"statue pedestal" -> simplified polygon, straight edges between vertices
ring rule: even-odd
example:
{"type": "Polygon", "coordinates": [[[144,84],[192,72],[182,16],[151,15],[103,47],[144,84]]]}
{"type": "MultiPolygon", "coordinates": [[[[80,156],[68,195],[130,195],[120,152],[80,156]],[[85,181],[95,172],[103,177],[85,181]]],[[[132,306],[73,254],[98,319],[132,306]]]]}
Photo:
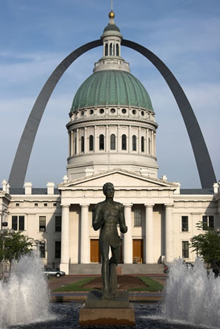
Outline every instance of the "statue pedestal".
{"type": "Polygon", "coordinates": [[[117,297],[113,299],[109,300],[101,300],[101,296],[102,296],[101,292],[97,291],[91,291],[88,296],[84,305],[80,310],[79,319],[79,325],[85,326],[92,325],[124,325],[135,326],[135,315],[133,306],[129,303],[128,294],[127,292],[119,292],[117,297]]]}

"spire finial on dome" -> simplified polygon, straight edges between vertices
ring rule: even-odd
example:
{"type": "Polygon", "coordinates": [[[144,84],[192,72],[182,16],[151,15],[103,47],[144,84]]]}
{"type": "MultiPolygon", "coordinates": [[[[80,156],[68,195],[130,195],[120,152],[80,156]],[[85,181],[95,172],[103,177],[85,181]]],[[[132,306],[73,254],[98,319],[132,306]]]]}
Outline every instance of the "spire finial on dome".
{"type": "Polygon", "coordinates": [[[114,19],[115,15],[115,14],[113,10],[113,0],[111,0],[111,10],[109,14],[109,18],[112,19],[114,19]]]}

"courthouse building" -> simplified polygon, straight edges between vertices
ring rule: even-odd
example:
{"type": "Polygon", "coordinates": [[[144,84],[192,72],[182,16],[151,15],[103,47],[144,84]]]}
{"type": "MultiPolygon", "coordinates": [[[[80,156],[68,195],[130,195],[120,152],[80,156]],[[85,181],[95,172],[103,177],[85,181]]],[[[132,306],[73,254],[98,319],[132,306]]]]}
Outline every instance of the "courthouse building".
{"type": "Polygon", "coordinates": [[[181,189],[180,183],[168,181],[166,175],[158,179],[158,167],[156,149],[156,133],[158,125],[155,120],[155,114],[150,97],[142,83],[130,73],[130,66],[121,56],[121,47],[122,35],[114,20],[114,12],[109,13],[109,22],[101,37],[103,44],[102,56],[94,66],[93,72],[81,85],[75,95],[70,111],[67,126],[69,145],[67,165],[67,174],[56,188],[50,181],[45,188],[35,188],[28,181],[22,189],[12,189],[5,180],[0,193],[0,211],[2,223],[8,222],[8,227],[22,232],[35,240],[44,263],[55,267],[59,266],[68,273],[71,264],[81,264],[100,263],[100,257],[98,241],[99,233],[92,228],[92,213],[94,206],[104,198],[102,187],[105,182],[112,182],[115,187],[115,200],[123,204],[128,232],[121,235],[122,244],[120,261],[125,264],[143,263],[148,264],[157,264],[165,261],[172,262],[174,258],[182,257],[187,261],[194,261],[196,256],[189,247],[191,236],[198,234],[196,223],[201,221],[214,228],[220,227],[220,184],[213,181],[213,189],[181,189]]]}

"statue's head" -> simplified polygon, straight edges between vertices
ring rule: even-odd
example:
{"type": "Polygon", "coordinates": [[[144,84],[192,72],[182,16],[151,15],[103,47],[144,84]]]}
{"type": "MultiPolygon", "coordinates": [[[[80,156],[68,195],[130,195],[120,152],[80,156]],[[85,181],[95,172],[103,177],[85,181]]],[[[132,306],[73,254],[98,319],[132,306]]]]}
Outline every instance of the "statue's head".
{"type": "Polygon", "coordinates": [[[103,192],[105,196],[107,196],[107,192],[110,191],[113,193],[114,196],[114,185],[112,183],[108,182],[104,184],[103,187],[103,192]]]}

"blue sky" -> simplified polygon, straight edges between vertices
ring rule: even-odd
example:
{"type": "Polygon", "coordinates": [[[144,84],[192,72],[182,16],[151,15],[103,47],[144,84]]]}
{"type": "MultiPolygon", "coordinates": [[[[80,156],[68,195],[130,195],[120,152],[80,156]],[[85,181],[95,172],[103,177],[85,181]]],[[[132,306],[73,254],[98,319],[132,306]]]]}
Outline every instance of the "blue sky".
{"type": "MultiPolygon", "coordinates": [[[[1,0],[0,23],[0,109],[1,127],[0,131],[1,147],[0,180],[8,179],[10,171],[19,140],[31,109],[42,87],[54,69],[68,54],[83,44],[99,38],[108,22],[108,14],[111,8],[111,0],[1,0]]],[[[219,126],[220,112],[220,0],[214,0],[114,0],[115,22],[119,27],[124,38],[141,44],[152,51],[168,66],[182,86],[193,108],[203,133],[213,164],[217,179],[220,180],[220,154],[219,150],[220,130],[219,126]]],[[[159,125],[157,132],[157,155],[159,167],[159,178],[165,173],[170,181],[180,182],[182,187],[201,187],[190,142],[178,107],[166,83],[153,65],[133,50],[122,46],[122,56],[131,64],[131,73],[141,81],[150,95],[156,115],[156,120],[159,125]]],[[[26,180],[32,182],[34,187],[44,187],[49,180],[58,185],[66,173],[68,150],[68,137],[66,127],[69,118],[68,115],[74,95],[81,83],[92,73],[93,65],[102,55],[102,49],[99,47],[81,56],[66,72],[57,86],[48,104],[37,135],[29,164],[26,180]]]]}

